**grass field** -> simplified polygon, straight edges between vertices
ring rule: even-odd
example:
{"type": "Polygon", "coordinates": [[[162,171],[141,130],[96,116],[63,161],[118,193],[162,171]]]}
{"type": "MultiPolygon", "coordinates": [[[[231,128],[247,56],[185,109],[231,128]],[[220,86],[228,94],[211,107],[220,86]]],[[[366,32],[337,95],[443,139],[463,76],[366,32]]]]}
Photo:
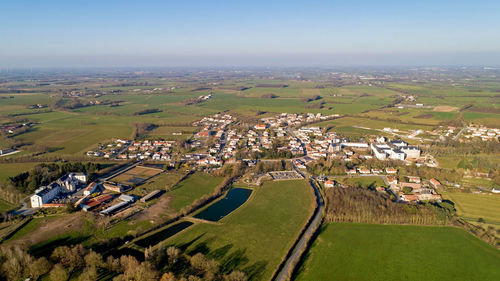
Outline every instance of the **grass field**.
{"type": "Polygon", "coordinates": [[[167,244],[175,245],[186,250],[190,253],[202,252],[219,261],[223,271],[230,271],[236,268],[243,270],[253,280],[268,280],[292,244],[314,209],[314,196],[310,188],[305,181],[283,181],[281,182],[267,182],[260,188],[256,188],[247,202],[235,211],[221,220],[222,225],[197,224],[189,228],[180,234],[167,240],[167,244]]]}
{"type": "Polygon", "coordinates": [[[13,208],[14,206],[9,203],[5,201],[0,199],[0,213],[5,212],[3,211],[7,211],[13,208]]]}
{"type": "Polygon", "coordinates": [[[500,280],[500,251],[461,229],[448,227],[349,224],[326,224],[319,235],[308,253],[305,261],[300,270],[296,280],[368,280],[372,281],[381,280],[387,281],[394,280],[424,280],[428,281],[455,280],[500,280]]]}
{"type": "Polygon", "coordinates": [[[6,180],[10,177],[15,176],[20,173],[30,170],[33,167],[39,163],[0,163],[0,181],[2,181],[6,180]]]}
{"type": "Polygon", "coordinates": [[[205,195],[213,193],[215,189],[222,181],[224,177],[214,177],[209,175],[205,173],[195,173],[184,180],[172,188],[173,189],[165,194],[173,198],[168,205],[178,211],[182,209],[182,208],[191,204],[197,199],[205,195]]]}
{"type": "Polygon", "coordinates": [[[369,187],[374,188],[380,186],[385,186],[385,184],[382,178],[374,176],[369,176],[365,177],[361,177],[343,178],[338,179],[338,181],[344,184],[350,185],[352,186],[361,185],[361,187],[367,188],[369,187]]]}
{"type": "MultiPolygon", "coordinates": [[[[149,180],[140,186],[138,189],[140,189],[147,193],[154,190],[167,190],[171,188],[182,178],[184,174],[180,172],[174,172],[165,172],[149,180]]],[[[137,189],[137,188],[133,190],[134,191],[138,190],[137,189]]]]}
{"type": "Polygon", "coordinates": [[[462,216],[466,218],[474,219],[483,218],[487,222],[500,223],[500,195],[492,194],[478,194],[466,193],[448,192],[443,194],[444,198],[449,199],[455,203],[455,207],[457,210],[458,215],[462,216]]]}

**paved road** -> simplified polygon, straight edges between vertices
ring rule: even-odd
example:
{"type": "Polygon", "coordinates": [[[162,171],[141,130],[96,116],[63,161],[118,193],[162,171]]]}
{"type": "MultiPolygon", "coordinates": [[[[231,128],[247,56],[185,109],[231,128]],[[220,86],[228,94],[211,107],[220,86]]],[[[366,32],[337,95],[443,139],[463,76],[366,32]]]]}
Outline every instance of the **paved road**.
{"type": "Polygon", "coordinates": [[[307,246],[308,240],[321,224],[322,216],[324,205],[322,198],[315,184],[312,181],[308,181],[314,190],[318,207],[313,215],[313,219],[307,227],[306,231],[301,235],[299,242],[295,246],[292,251],[292,253],[286,261],[280,272],[274,280],[279,281],[289,280],[289,272],[296,266],[300,259],[301,255],[305,251],[307,246]]]}
{"type": "Polygon", "coordinates": [[[464,126],[459,132],[458,134],[453,137],[453,140],[457,140],[461,135],[467,128],[467,126],[464,126]]]}

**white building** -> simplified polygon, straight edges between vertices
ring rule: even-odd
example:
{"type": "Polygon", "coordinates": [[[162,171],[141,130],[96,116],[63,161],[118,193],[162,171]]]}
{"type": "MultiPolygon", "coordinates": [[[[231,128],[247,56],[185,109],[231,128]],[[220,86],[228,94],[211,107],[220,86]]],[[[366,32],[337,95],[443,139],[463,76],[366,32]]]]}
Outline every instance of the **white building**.
{"type": "Polygon", "coordinates": [[[50,202],[55,196],[60,193],[61,189],[61,188],[57,183],[53,182],[47,186],[42,187],[36,190],[34,195],[30,197],[31,201],[31,204],[32,208],[38,208],[42,207],[42,204],[50,202]]]}
{"type": "Polygon", "coordinates": [[[415,146],[407,146],[405,147],[400,148],[401,151],[405,153],[407,158],[411,158],[416,159],[420,157],[421,153],[421,149],[415,146]]]}
{"type": "Polygon", "coordinates": [[[386,160],[387,158],[387,153],[377,145],[376,145],[372,143],[371,146],[372,151],[377,159],[380,160],[386,160]]]}

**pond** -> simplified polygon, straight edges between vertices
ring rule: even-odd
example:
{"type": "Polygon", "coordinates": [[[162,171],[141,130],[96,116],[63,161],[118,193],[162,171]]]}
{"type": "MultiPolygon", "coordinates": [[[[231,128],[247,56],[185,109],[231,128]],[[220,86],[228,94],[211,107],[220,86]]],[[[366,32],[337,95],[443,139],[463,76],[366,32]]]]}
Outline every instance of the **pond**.
{"type": "Polygon", "coordinates": [[[179,223],[171,226],[152,235],[144,238],[135,242],[138,245],[146,248],[152,245],[155,245],[160,242],[168,238],[185,229],[193,224],[192,222],[187,221],[183,221],[179,223]]]}
{"type": "Polygon", "coordinates": [[[197,218],[202,219],[210,221],[217,221],[221,219],[245,203],[251,194],[253,190],[244,188],[232,188],[227,194],[224,198],[218,201],[203,211],[193,217],[197,218]]]}

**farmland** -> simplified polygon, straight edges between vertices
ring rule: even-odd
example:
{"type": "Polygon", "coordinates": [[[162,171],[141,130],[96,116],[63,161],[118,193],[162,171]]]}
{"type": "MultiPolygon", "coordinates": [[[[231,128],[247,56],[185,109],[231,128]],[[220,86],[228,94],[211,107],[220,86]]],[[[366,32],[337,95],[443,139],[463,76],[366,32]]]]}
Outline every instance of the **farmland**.
{"type": "Polygon", "coordinates": [[[252,280],[264,280],[269,279],[283,257],[297,236],[301,228],[312,213],[314,200],[312,192],[305,181],[287,181],[285,182],[266,182],[261,188],[256,188],[251,198],[241,207],[220,221],[222,225],[215,225],[199,223],[187,229],[180,235],[175,236],[166,241],[167,244],[175,245],[192,253],[201,252],[218,260],[224,270],[230,270],[238,268],[246,272],[252,280]]]}
{"type": "MultiPolygon", "coordinates": [[[[31,253],[49,255],[55,244],[82,243],[84,247],[95,249],[109,244],[111,252],[121,249],[136,251],[140,257],[164,246],[175,246],[190,257],[199,252],[216,261],[224,275],[235,269],[241,270],[252,280],[269,280],[282,261],[313,211],[314,197],[306,180],[267,181],[272,172],[297,169],[313,180],[331,179],[340,183],[350,190],[362,187],[366,199],[353,196],[352,201],[358,207],[363,200],[385,196],[383,204],[404,204],[396,198],[411,199],[432,192],[432,200],[441,196],[453,202],[398,206],[402,212],[413,212],[425,205],[451,221],[459,216],[486,229],[477,236],[495,246],[496,241],[480,234],[495,232],[500,224],[499,195],[471,194],[479,190],[487,194],[499,186],[500,173],[498,144],[500,111],[498,104],[500,85],[496,71],[478,70],[465,74],[453,69],[444,70],[368,71],[363,73],[323,70],[213,70],[116,72],[79,74],[12,75],[0,80],[0,149],[16,148],[20,153],[0,157],[0,190],[8,202],[0,201],[0,211],[10,210],[37,188],[41,186],[40,178],[53,180],[68,171],[56,167],[65,163],[121,163],[131,169],[113,174],[91,170],[88,175],[97,187],[90,194],[65,192],[47,201],[64,207],[34,210],[34,218],[4,244],[31,246],[31,253]],[[412,175],[421,178],[422,195],[404,188],[391,197],[367,189],[385,185],[383,176],[360,175],[365,168],[375,174],[390,167],[398,171],[392,173],[401,183],[412,175]],[[123,197],[113,193],[114,198],[84,212],[79,209],[96,196],[110,193],[102,183],[106,181],[128,185],[123,197]],[[245,195],[222,216],[214,210],[237,191],[245,195]],[[7,178],[31,169],[38,163],[55,163],[53,170],[41,167],[15,183],[7,178]],[[229,183],[214,201],[207,199],[223,183],[229,183]],[[371,143],[385,145],[385,154],[369,148],[371,143]],[[439,179],[441,187],[431,188],[428,183],[431,178],[439,179]],[[117,205],[112,213],[99,212],[117,205]],[[148,198],[142,198],[154,191],[161,191],[148,198]],[[406,156],[417,151],[420,157],[406,156]],[[396,152],[403,146],[408,152],[396,152]],[[82,204],[68,205],[81,199],[82,204]],[[464,192],[448,192],[457,188],[464,192]]],[[[458,228],[387,225],[334,224],[327,224],[314,242],[298,275],[297,280],[394,280],[487,279],[498,278],[498,251],[458,228]]],[[[157,263],[154,268],[164,274],[172,268],[157,263]]],[[[188,272],[204,278],[201,272],[188,272]]],[[[174,269],[176,275],[187,272],[174,269]]],[[[413,216],[424,219],[417,211],[413,216]]]]}
{"type": "Polygon", "coordinates": [[[38,163],[0,163],[0,181],[4,181],[11,177],[15,176],[20,173],[24,172],[30,169],[36,165],[38,163]]]}
{"type": "Polygon", "coordinates": [[[327,224],[322,230],[309,252],[295,280],[444,280],[495,280],[500,278],[500,251],[462,230],[457,228],[443,227],[349,224],[327,224]]]}
{"type": "Polygon", "coordinates": [[[450,192],[445,193],[445,198],[448,198],[454,202],[457,210],[458,215],[462,216],[465,218],[476,220],[481,218],[487,222],[498,224],[500,224],[500,195],[494,194],[474,194],[468,193],[450,192]]]}
{"type": "Polygon", "coordinates": [[[123,184],[134,185],[140,184],[145,181],[157,175],[163,171],[160,169],[141,166],[137,166],[133,168],[122,173],[117,176],[110,179],[109,180],[121,183],[123,184]]]}

